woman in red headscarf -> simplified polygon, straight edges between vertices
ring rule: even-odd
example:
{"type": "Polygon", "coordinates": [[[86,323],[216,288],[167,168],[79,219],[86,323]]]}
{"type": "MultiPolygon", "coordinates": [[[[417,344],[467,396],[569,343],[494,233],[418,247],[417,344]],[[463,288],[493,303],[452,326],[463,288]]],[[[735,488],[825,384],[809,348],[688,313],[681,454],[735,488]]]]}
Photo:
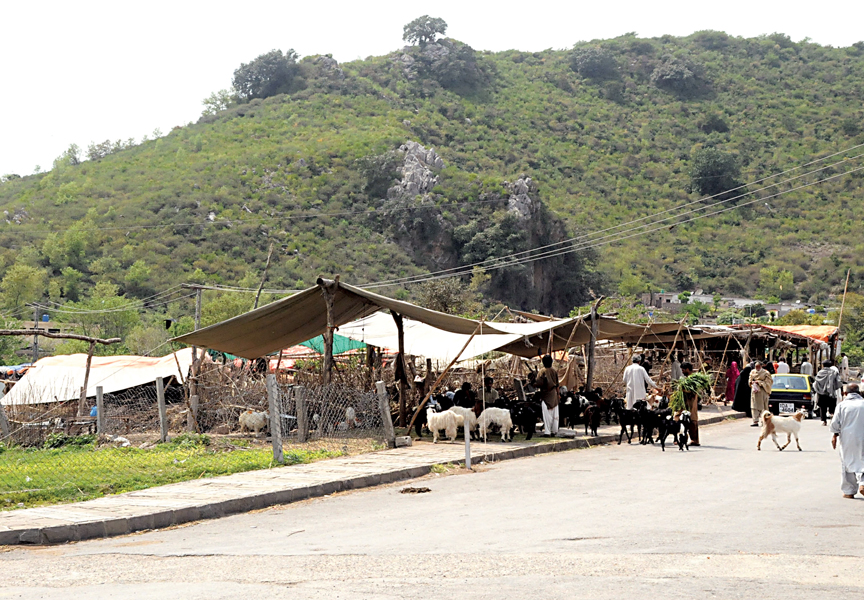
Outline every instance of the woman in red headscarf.
{"type": "Polygon", "coordinates": [[[736,383],[740,373],[736,361],[732,361],[726,372],[726,391],[724,401],[724,405],[735,398],[736,383]]]}

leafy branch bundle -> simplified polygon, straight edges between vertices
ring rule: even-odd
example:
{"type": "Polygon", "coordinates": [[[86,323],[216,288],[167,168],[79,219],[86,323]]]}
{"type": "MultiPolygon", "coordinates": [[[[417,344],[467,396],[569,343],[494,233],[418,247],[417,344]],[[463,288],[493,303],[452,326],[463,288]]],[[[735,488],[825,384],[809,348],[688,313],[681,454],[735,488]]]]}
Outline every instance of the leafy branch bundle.
{"type": "Polygon", "coordinates": [[[670,407],[674,412],[678,412],[686,410],[685,395],[690,395],[694,394],[699,395],[704,392],[709,392],[711,388],[711,382],[710,377],[706,374],[701,372],[697,372],[672,382],[673,392],[670,398],[670,407]]]}

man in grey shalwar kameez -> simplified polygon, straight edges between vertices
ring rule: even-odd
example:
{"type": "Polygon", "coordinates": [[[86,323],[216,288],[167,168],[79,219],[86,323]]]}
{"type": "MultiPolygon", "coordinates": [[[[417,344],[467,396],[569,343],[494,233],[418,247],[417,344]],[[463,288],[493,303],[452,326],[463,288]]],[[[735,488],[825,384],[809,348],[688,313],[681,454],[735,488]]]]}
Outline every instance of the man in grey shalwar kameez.
{"type": "Polygon", "coordinates": [[[849,383],[847,396],[836,408],[830,428],[833,434],[832,447],[836,449],[838,438],[840,442],[840,453],[842,469],[842,481],[841,488],[844,498],[854,498],[856,493],[864,494],[864,398],[860,395],[859,384],[849,383]]]}

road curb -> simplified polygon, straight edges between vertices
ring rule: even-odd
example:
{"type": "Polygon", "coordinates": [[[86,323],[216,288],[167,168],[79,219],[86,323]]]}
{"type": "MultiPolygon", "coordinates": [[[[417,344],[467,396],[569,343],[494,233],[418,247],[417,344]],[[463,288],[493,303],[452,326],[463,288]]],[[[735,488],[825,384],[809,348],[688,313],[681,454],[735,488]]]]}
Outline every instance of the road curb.
{"type": "MultiPolygon", "coordinates": [[[[200,520],[212,519],[328,495],[333,493],[371,487],[421,477],[429,473],[435,464],[465,465],[464,459],[436,462],[378,473],[368,474],[295,488],[250,494],[244,497],[172,509],[157,509],[147,514],[133,516],[108,518],[85,522],[42,527],[0,530],[0,545],[32,544],[37,545],[55,544],[116,536],[147,530],[159,529],[200,520]]],[[[489,453],[474,453],[471,463],[496,462],[615,443],[618,435],[605,434],[593,438],[571,439],[489,453]]],[[[744,417],[743,412],[729,415],[718,415],[700,419],[700,425],[708,425],[744,417]]]]}

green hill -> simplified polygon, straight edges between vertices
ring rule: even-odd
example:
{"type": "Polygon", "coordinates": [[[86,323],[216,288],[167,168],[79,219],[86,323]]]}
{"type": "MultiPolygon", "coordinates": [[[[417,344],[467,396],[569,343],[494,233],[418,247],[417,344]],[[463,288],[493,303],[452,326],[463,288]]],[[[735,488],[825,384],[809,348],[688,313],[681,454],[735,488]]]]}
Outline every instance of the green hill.
{"type": "MultiPolygon", "coordinates": [[[[747,40],[707,30],[684,38],[641,39],[631,35],[581,44],[571,51],[485,53],[449,38],[338,66],[330,57],[287,58],[284,84],[257,95],[254,87],[245,90],[243,102],[213,95],[208,116],[154,140],[90,147],[91,160],[78,160],[76,148],[58,158],[51,172],[21,178],[6,176],[0,188],[0,249],[3,300],[7,310],[20,311],[26,301],[86,302],[94,283],[103,282],[103,293],[141,299],[185,280],[256,287],[271,242],[276,246],[267,287],[298,289],[309,285],[319,273],[340,273],[350,283],[367,283],[472,264],[632,221],[771,175],[864,142],[864,43],[841,49],[794,41],[781,34],[747,40]]],[[[682,218],[661,222],[658,231],[597,248],[488,272],[489,281],[474,280],[487,300],[562,314],[599,291],[641,292],[649,287],[798,298],[819,303],[837,289],[850,266],[854,290],[864,281],[861,231],[863,170],[712,217],[671,227],[682,218]]],[[[761,193],[761,197],[864,165],[855,158],[824,172],[761,193]]],[[[416,284],[382,288],[388,294],[416,295],[416,284]]],[[[610,240],[632,235],[619,229],[610,240]]]]}

